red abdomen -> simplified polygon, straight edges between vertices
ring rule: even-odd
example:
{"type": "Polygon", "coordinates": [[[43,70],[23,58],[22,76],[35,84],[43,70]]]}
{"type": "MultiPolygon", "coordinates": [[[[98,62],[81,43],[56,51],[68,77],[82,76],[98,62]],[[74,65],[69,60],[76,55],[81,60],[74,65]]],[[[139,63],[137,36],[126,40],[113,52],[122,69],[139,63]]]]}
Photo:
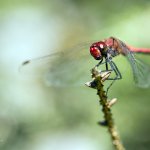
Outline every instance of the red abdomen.
{"type": "Polygon", "coordinates": [[[131,50],[130,51],[137,53],[150,54],[150,48],[137,48],[130,46],[127,47],[131,50]]]}

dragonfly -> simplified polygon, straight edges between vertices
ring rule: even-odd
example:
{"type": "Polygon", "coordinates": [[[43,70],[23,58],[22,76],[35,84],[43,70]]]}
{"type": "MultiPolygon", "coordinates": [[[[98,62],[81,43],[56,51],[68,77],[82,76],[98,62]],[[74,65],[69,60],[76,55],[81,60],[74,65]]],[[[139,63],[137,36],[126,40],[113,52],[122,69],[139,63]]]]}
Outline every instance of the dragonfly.
{"type": "Polygon", "coordinates": [[[108,78],[107,80],[112,80],[111,84],[108,86],[107,91],[112,85],[116,80],[122,79],[122,75],[114,60],[115,57],[122,55],[126,57],[130,64],[132,70],[135,83],[138,87],[147,88],[150,86],[150,66],[145,63],[141,60],[137,58],[135,54],[138,53],[146,54],[150,54],[150,49],[146,48],[137,48],[130,46],[126,44],[120,40],[114,37],[110,37],[100,41],[85,42],[77,45],[69,49],[64,50],[59,52],[55,52],[45,56],[37,58],[24,61],[21,66],[21,70],[33,70],[34,67],[41,70],[35,74],[37,75],[42,72],[47,85],[59,87],[63,86],[72,86],[82,84],[87,81],[87,75],[89,71],[89,68],[94,66],[98,67],[105,64],[105,69],[101,71],[112,71],[115,73],[115,77],[108,78]],[[98,60],[98,63],[94,62],[98,60]]]}
{"type": "Polygon", "coordinates": [[[109,37],[111,38],[105,39],[105,40],[93,43],[90,47],[90,52],[94,59],[99,60],[99,63],[96,65],[97,67],[101,65],[101,64],[105,64],[106,65],[106,69],[104,71],[114,71],[115,73],[115,77],[113,78],[107,78],[107,80],[112,80],[111,84],[108,86],[107,91],[107,93],[109,89],[115,81],[115,80],[119,80],[122,79],[122,76],[117,66],[113,60],[113,57],[115,57],[121,54],[121,55],[126,56],[131,66],[133,72],[134,80],[137,86],[139,87],[146,88],[150,86],[150,75],[149,77],[150,70],[150,66],[149,66],[139,59],[138,60],[135,56],[135,53],[139,53],[150,54],[150,49],[146,48],[136,48],[132,46],[130,46],[126,44],[120,40],[114,37],[109,37]],[[110,65],[111,69],[111,70],[108,69],[108,64],[110,65]],[[105,60],[105,62],[102,61],[105,60]]]}

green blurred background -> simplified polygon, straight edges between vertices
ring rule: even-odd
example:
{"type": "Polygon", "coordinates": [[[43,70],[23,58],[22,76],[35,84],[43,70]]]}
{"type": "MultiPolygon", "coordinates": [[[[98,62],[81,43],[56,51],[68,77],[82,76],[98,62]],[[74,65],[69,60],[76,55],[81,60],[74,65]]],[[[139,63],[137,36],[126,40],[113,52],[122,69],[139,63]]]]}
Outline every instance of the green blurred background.
{"type": "MultiPolygon", "coordinates": [[[[114,1],[90,0],[0,0],[0,75],[1,73],[0,84],[0,149],[3,150],[109,150],[113,149],[107,129],[98,126],[96,122],[103,119],[103,115],[99,106],[98,99],[96,95],[96,91],[84,86],[68,88],[48,87],[43,81],[29,77],[25,79],[22,74],[19,73],[18,68],[23,61],[29,58],[34,58],[48,54],[57,49],[60,50],[78,43],[91,40],[101,40],[110,36],[114,36],[130,44],[141,47],[150,47],[150,1],[146,0],[112,0],[114,1]]],[[[119,57],[116,61],[123,73],[123,80],[116,82],[109,93],[109,98],[115,97],[119,100],[113,108],[114,117],[123,142],[127,150],[150,150],[150,114],[149,105],[150,89],[140,89],[134,86],[132,74],[126,61],[123,57],[119,57]]],[[[142,56],[142,59],[147,59],[147,63],[150,64],[148,56],[142,56]]],[[[84,76],[90,76],[90,73],[84,76]]]]}

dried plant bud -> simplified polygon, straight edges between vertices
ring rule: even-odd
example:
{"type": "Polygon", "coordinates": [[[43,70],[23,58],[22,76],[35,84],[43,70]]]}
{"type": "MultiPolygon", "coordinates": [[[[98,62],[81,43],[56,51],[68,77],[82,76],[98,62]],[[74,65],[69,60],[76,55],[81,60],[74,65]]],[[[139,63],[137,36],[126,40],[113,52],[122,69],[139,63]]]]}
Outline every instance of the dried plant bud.
{"type": "Polygon", "coordinates": [[[107,102],[107,107],[109,108],[113,106],[117,101],[117,98],[113,98],[113,99],[107,102]]]}
{"type": "Polygon", "coordinates": [[[97,84],[94,79],[93,81],[87,82],[84,84],[87,86],[91,88],[92,88],[96,89],[97,85],[97,84]]]}
{"type": "Polygon", "coordinates": [[[108,80],[106,79],[110,76],[111,72],[112,71],[104,71],[106,72],[101,72],[100,74],[102,78],[102,80],[100,81],[104,82],[106,80],[108,80]]]}
{"type": "Polygon", "coordinates": [[[96,68],[98,67],[95,67],[91,69],[91,74],[92,78],[94,78],[99,75],[100,75],[100,71],[96,68]]]}

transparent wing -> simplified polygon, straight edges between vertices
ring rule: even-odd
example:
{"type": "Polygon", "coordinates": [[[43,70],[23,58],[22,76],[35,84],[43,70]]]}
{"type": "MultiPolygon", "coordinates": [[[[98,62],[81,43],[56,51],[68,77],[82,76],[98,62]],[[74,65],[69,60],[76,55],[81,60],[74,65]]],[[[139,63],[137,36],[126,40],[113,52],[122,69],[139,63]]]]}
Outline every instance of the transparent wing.
{"type": "Polygon", "coordinates": [[[131,66],[133,73],[134,79],[137,86],[140,87],[145,88],[150,87],[150,66],[145,63],[141,60],[137,58],[136,57],[133,53],[129,52],[132,54],[128,54],[128,58],[131,65],[131,66]]]}
{"type": "Polygon", "coordinates": [[[150,87],[150,66],[143,62],[142,60],[138,59],[134,53],[130,51],[122,41],[120,41],[120,42],[122,49],[126,55],[128,59],[132,69],[133,73],[134,80],[135,82],[138,87],[146,88],[150,87]]]}
{"type": "Polygon", "coordinates": [[[91,56],[89,52],[89,46],[93,43],[89,42],[84,42],[86,43],[79,44],[70,49],[64,50],[65,51],[58,52],[45,56],[38,58],[33,59],[23,62],[20,68],[21,72],[23,72],[23,74],[31,75],[35,77],[42,77],[45,81],[47,85],[52,86],[69,86],[84,85],[84,83],[90,79],[90,69],[97,63],[91,56]]]}

